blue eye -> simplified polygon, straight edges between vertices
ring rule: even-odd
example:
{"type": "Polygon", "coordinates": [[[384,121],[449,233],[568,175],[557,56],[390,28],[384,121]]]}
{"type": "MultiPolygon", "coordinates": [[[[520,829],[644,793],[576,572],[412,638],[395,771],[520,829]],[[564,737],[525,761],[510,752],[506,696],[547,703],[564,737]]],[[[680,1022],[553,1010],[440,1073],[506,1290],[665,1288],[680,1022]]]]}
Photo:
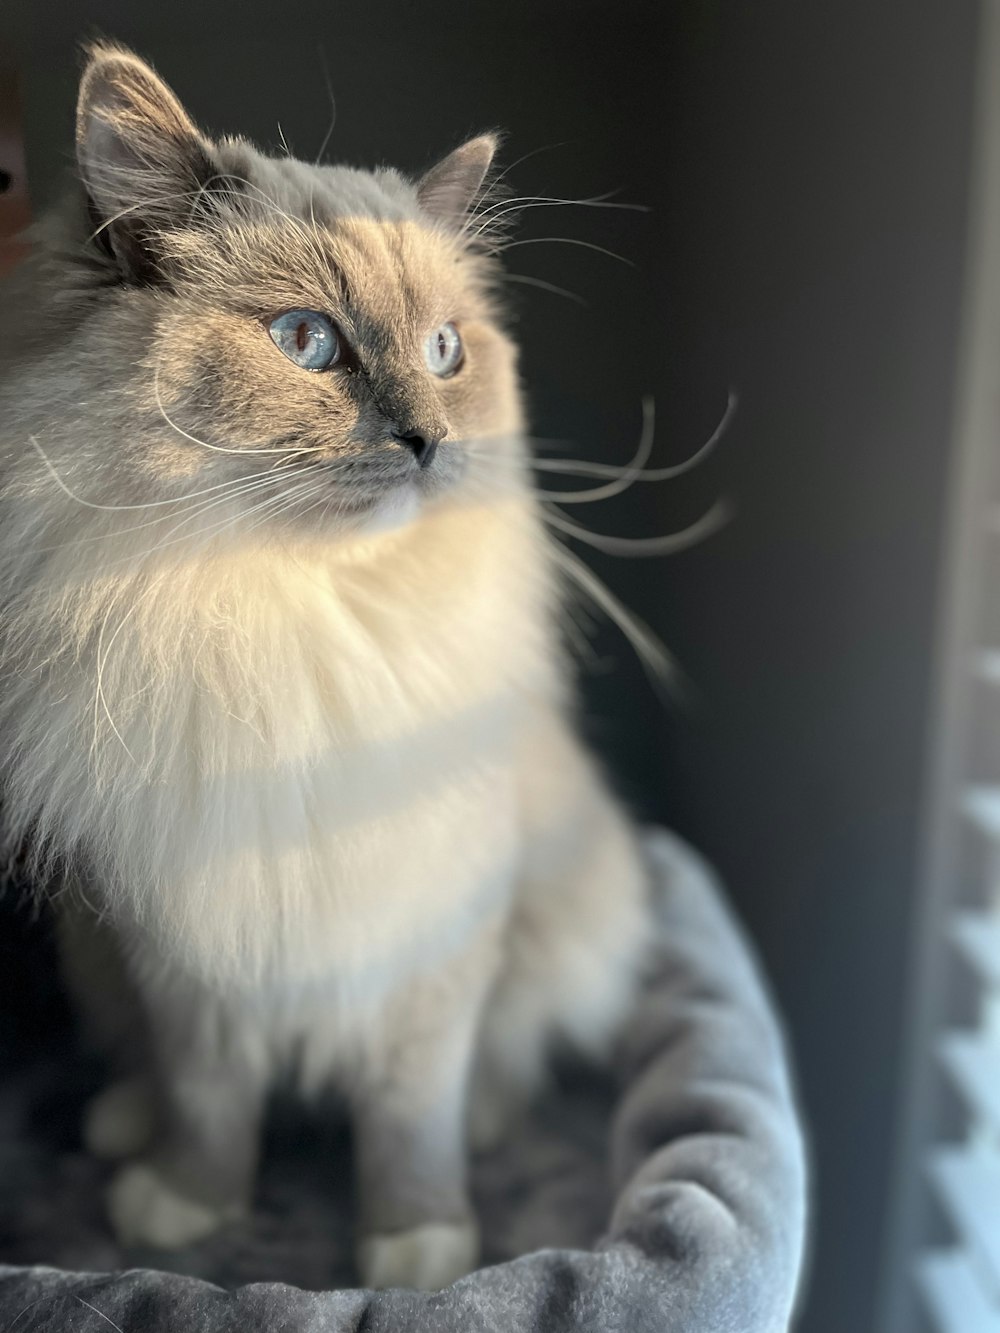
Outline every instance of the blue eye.
{"type": "Polygon", "coordinates": [[[442,325],[426,338],[423,345],[423,354],[426,367],[433,374],[442,378],[450,377],[460,369],[464,358],[464,350],[462,340],[458,330],[454,323],[449,322],[442,325]]]}
{"type": "Polygon", "coordinates": [[[292,309],[275,317],[268,326],[269,333],[276,346],[296,365],[306,370],[317,371],[326,369],[339,359],[341,351],[340,339],[332,322],[324,315],[318,312],[304,309],[292,309]]]}

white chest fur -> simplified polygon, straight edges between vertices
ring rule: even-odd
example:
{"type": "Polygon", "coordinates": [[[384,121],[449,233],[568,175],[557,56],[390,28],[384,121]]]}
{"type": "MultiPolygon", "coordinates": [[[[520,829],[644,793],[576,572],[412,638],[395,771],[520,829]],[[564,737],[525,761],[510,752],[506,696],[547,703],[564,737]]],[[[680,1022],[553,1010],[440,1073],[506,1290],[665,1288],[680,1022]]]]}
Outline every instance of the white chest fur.
{"type": "Polygon", "coordinates": [[[132,915],[187,967],[218,986],[310,984],[332,974],[360,979],[402,967],[433,944],[443,948],[506,891],[517,844],[511,749],[525,698],[549,688],[551,672],[544,563],[523,522],[493,511],[443,515],[348,556],[315,549],[222,552],[190,568],[174,562],[109,590],[95,579],[93,602],[108,607],[79,637],[84,649],[43,674],[45,689],[24,694],[19,726],[34,749],[14,779],[42,811],[41,824],[66,845],[85,847],[113,909],[132,915]]]}

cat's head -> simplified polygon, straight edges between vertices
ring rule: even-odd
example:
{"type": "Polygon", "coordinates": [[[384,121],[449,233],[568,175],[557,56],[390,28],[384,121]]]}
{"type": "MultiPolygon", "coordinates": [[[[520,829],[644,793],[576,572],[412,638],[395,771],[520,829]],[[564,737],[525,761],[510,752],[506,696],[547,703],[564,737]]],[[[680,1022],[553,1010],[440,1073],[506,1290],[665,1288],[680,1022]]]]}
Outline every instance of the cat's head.
{"type": "Polygon", "coordinates": [[[415,182],[388,168],[369,172],[266,156],[243,140],[207,138],[152,69],[129,51],[103,45],[92,50],[79,89],[76,159],[87,217],[82,295],[67,333],[77,401],[100,405],[103,459],[105,488],[88,472],[90,498],[147,502],[217,487],[220,513],[234,502],[256,522],[353,532],[468,495],[475,457],[512,446],[520,424],[514,353],[495,316],[493,263],[476,240],[476,213],[496,146],[491,134],[468,141],[415,182]]]}

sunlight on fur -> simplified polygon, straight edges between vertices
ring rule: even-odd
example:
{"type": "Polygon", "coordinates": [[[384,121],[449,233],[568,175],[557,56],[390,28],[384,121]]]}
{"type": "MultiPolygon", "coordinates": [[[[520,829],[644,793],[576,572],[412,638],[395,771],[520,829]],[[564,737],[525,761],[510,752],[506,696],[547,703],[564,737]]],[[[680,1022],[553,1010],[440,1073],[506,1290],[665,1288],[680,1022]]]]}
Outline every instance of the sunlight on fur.
{"type": "MultiPolygon", "coordinates": [[[[576,737],[560,625],[567,576],[618,621],[654,674],[665,668],[660,645],[548,531],[635,553],[661,554],[709,531],[718,514],[680,535],[636,544],[598,537],[562,516],[535,489],[522,415],[515,353],[499,312],[503,230],[519,208],[564,203],[490,193],[494,135],[471,139],[414,183],[389,168],[370,172],[265,157],[244,140],[206,138],[150,67],[119,47],[94,47],[82,80],[77,127],[78,180],[37,230],[34,254],[4,294],[0,319],[0,552],[4,835],[57,905],[67,975],[92,1032],[133,1091],[158,1086],[153,1146],[115,1180],[111,1217],[129,1241],[181,1245],[235,1216],[250,1196],[264,1094],[290,1065],[307,1091],[338,1087],[357,1124],[362,1280],[440,1286],[476,1264],[475,1231],[465,1187],[466,1114],[480,1143],[496,1138],[540,1084],[557,1033],[599,1058],[631,1000],[646,937],[645,880],[632,827],[576,737]],[[269,330],[289,311],[295,339],[282,350],[269,330]],[[320,333],[337,359],[313,369],[320,333]],[[438,376],[433,358],[456,352],[462,360],[438,376]]],[[[652,409],[635,460],[591,490],[598,499],[651,477],[652,409]]]]}

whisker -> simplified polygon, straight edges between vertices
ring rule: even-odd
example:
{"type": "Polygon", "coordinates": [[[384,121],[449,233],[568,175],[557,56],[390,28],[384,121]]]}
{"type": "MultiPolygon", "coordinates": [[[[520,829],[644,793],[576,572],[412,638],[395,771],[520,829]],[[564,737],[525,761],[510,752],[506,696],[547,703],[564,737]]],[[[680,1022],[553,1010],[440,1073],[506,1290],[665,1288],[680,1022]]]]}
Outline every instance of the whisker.
{"type": "MultiPolygon", "coordinates": [[[[102,709],[116,737],[133,763],[138,763],[117,725],[111,712],[104,689],[104,677],[107,664],[115,643],[128,621],[168,576],[166,572],[159,576],[133,604],[122,618],[104,649],[104,637],[110,615],[115,603],[111,603],[99,633],[97,649],[98,662],[95,698],[94,747],[99,743],[99,714],[102,709]]],[[[270,497],[262,503],[231,516],[202,535],[215,535],[261,511],[261,521],[272,513],[282,512],[288,505],[290,495],[286,493],[270,497]]],[[[307,482],[300,481],[290,489],[296,500],[303,493],[311,492],[314,485],[311,477],[307,482]]],[[[177,538],[172,541],[163,541],[143,555],[148,556],[184,538],[177,538]]],[[[299,470],[299,475],[322,470],[322,464],[309,464],[299,470]]],[[[170,532],[175,532],[191,520],[189,516],[170,532]]],[[[209,504],[208,509],[225,501],[217,499],[209,504]]]]}
{"type": "Polygon", "coordinates": [[[503,280],[518,282],[536,287],[570,299],[585,307],[589,304],[584,298],[573,292],[549,282],[531,276],[504,271],[503,280]]]}
{"type": "MultiPolygon", "coordinates": [[[[233,481],[222,482],[202,490],[162,500],[120,505],[112,505],[88,501],[74,492],[61,478],[34,436],[29,436],[29,440],[39,454],[53,479],[62,491],[70,498],[82,506],[94,510],[112,512],[142,510],[171,506],[234,485],[233,481]]],[[[268,474],[262,472],[254,476],[263,476],[268,474]]],[[[259,452],[255,450],[245,450],[249,453],[259,452]]],[[[261,454],[268,451],[260,450],[261,454]]]]}
{"type": "Polygon", "coordinates": [[[604,197],[586,200],[560,199],[541,199],[524,202],[500,201],[508,205],[503,211],[496,211],[485,216],[483,224],[471,233],[471,239],[475,239],[486,232],[500,230],[506,225],[505,221],[508,217],[519,216],[527,210],[542,207],[578,206],[586,207],[613,208],[631,211],[649,212],[646,206],[611,202],[604,197]]]}
{"type": "Polygon", "coordinates": [[[48,1297],[50,1293],[45,1292],[40,1296],[32,1301],[21,1310],[7,1327],[4,1333],[11,1333],[11,1331],[24,1315],[34,1308],[48,1297]]]}
{"type": "MultiPolygon", "coordinates": [[[[504,181],[510,174],[514,170],[525,162],[545,152],[557,149],[580,141],[576,140],[568,140],[538,147],[528,152],[509,164],[498,174],[493,178],[492,185],[494,189],[504,181]]],[[[476,220],[473,215],[470,220],[476,220]]]]}
{"type": "Polygon", "coordinates": [[[320,265],[327,265],[329,258],[322,251],[317,241],[319,233],[315,231],[311,234],[304,224],[303,220],[295,217],[282,209],[276,201],[256,184],[248,179],[232,173],[217,173],[202,184],[199,193],[205,193],[209,187],[217,181],[233,181],[239,186],[240,190],[219,191],[219,193],[230,193],[235,199],[244,199],[247,191],[252,191],[254,196],[285,221],[292,228],[315,257],[320,265]]]}
{"type": "Polygon", "coordinates": [[[656,690],[677,688],[680,678],[679,670],[672,656],[649,626],[627,609],[587,565],[557,542],[553,541],[550,550],[557,563],[608,617],[617,627],[632,648],[656,690]]]}
{"type": "Polygon", "coordinates": [[[282,496],[273,497],[270,503],[266,502],[257,508],[261,511],[256,521],[245,528],[244,535],[255,530],[263,523],[281,515],[296,507],[299,503],[315,495],[323,499],[327,488],[311,479],[292,488],[282,496]]]}
{"type": "Polygon", "coordinates": [[[98,659],[95,701],[94,736],[92,752],[96,752],[99,741],[99,709],[103,708],[104,713],[115,735],[132,762],[138,766],[136,759],[121,733],[111,713],[103,687],[104,671],[113,646],[125,625],[138,609],[165,579],[167,574],[162,574],[153,583],[132,605],[119,623],[108,644],[107,650],[102,653],[104,635],[110,615],[115,603],[112,602],[106,614],[98,638],[97,653],[98,659]]]}
{"type": "Polygon", "coordinates": [[[488,209],[506,202],[512,197],[506,186],[506,180],[515,169],[523,163],[544,152],[556,149],[578,141],[563,141],[548,145],[544,145],[528,152],[512,162],[492,178],[486,190],[475,206],[468,214],[461,229],[466,236],[485,214],[488,209]]]}
{"type": "Polygon", "coordinates": [[[331,118],[327,129],[313,163],[314,166],[319,166],[327,148],[335,127],[337,116],[337,108],[324,47],[320,45],[317,49],[322,67],[326,89],[331,107],[331,118]]]}
{"type": "Polygon", "coordinates": [[[645,205],[625,203],[612,200],[613,190],[603,194],[587,198],[577,199],[542,196],[524,196],[501,199],[481,211],[480,218],[492,223],[506,212],[518,212],[531,208],[554,206],[575,206],[609,208],[630,211],[649,212],[649,208],[645,205]]]}
{"type": "MultiPolygon", "coordinates": [[[[258,510],[262,506],[256,505],[247,510],[238,510],[233,514],[195,534],[175,535],[192,522],[203,517],[212,510],[228,503],[231,499],[244,497],[257,490],[264,489],[267,484],[266,479],[256,481],[244,490],[203,502],[191,511],[183,514],[178,522],[166,532],[163,540],[139,553],[131,553],[106,565],[105,569],[110,570],[126,565],[134,565],[137,561],[145,560],[170,546],[194,540],[207,541],[241,519],[258,510]]],[[[304,475],[307,471],[314,470],[318,473],[326,467],[324,463],[314,462],[295,470],[290,476],[304,475]]],[[[174,518],[178,515],[166,515],[165,518],[174,518]]]]}
{"type": "Polygon", "coordinates": [[[145,197],[138,202],[128,205],[106,219],[86,238],[86,244],[90,244],[95,240],[108,228],[130,214],[150,207],[154,205],[169,203],[188,198],[194,198],[195,203],[202,192],[199,188],[185,191],[176,191],[169,194],[149,197],[145,197]]]}
{"type": "Polygon", "coordinates": [[[80,1303],[88,1308],[109,1324],[119,1333],[123,1333],[122,1328],[108,1316],[84,1299],[76,1295],[75,1299],[80,1303]]]}
{"type": "MultiPolygon", "coordinates": [[[[190,505],[168,513],[163,513],[143,523],[113,529],[49,546],[34,547],[31,554],[45,554],[102,541],[107,541],[161,524],[171,519],[183,516],[194,517],[212,507],[212,502],[203,500],[200,504],[190,505]]],[[[262,474],[253,474],[249,477],[229,485],[225,495],[220,500],[240,497],[273,483],[282,482],[286,479],[270,471],[262,474]]],[[[178,506],[181,501],[174,501],[178,506]]]]}
{"type": "Polygon", "coordinates": [[[715,449],[730,425],[738,404],[738,396],[732,389],[728,395],[726,408],[716,428],[705,442],[689,457],[676,464],[654,469],[636,465],[643,452],[643,444],[648,434],[651,449],[653,424],[652,418],[653,408],[651,399],[644,399],[644,425],[639,447],[631,462],[621,467],[614,465],[572,460],[533,459],[531,466],[540,471],[586,476],[609,476],[614,479],[606,486],[565,492],[538,491],[543,497],[557,503],[576,503],[595,502],[621,493],[636,482],[660,482],[672,479],[694,469],[715,449]]]}
{"type": "Polygon", "coordinates": [[[538,491],[547,501],[557,503],[562,502],[573,503],[594,502],[612,497],[627,490],[642,471],[652,452],[655,436],[655,400],[649,395],[642,400],[643,421],[639,442],[632,460],[623,468],[620,476],[603,486],[582,491],[554,492],[538,491]]]}
{"type": "Polygon", "coordinates": [[[543,512],[544,520],[564,533],[609,555],[640,558],[661,556],[685,550],[716,532],[728,522],[732,515],[732,506],[727,500],[718,500],[703,517],[679,532],[656,537],[630,538],[594,533],[546,507],[543,512]]]}
{"type": "Polygon", "coordinates": [[[499,247],[500,252],[504,253],[510,249],[522,246],[546,243],[559,243],[579,246],[603,254],[633,268],[637,267],[635,262],[603,246],[579,238],[563,237],[533,237],[516,239],[505,243],[499,247]]]}
{"type": "MultiPolygon", "coordinates": [[[[145,558],[179,542],[192,540],[191,533],[180,537],[173,536],[195,518],[201,518],[212,509],[227,503],[230,497],[226,496],[206,504],[195,513],[187,516],[167,532],[166,539],[143,553],[141,558],[145,558]]],[[[199,540],[205,540],[218,535],[225,529],[257,512],[266,505],[283,497],[279,494],[245,510],[240,510],[213,526],[207,528],[197,534],[199,540]]],[[[315,462],[298,469],[294,475],[300,479],[309,472],[320,473],[326,469],[323,463],[315,462]]],[[[257,489],[262,483],[256,483],[250,490],[257,489]]],[[[133,560],[137,557],[129,557],[133,560]]]]}
{"type": "Polygon", "coordinates": [[[217,452],[240,455],[253,454],[289,454],[295,452],[303,453],[322,452],[323,446],[300,447],[296,449],[282,448],[278,449],[255,446],[237,449],[214,445],[192,435],[174,422],[164,408],[159,388],[159,367],[157,366],[154,375],[154,394],[159,412],[168,425],[184,438],[207,449],[217,452]]]}

